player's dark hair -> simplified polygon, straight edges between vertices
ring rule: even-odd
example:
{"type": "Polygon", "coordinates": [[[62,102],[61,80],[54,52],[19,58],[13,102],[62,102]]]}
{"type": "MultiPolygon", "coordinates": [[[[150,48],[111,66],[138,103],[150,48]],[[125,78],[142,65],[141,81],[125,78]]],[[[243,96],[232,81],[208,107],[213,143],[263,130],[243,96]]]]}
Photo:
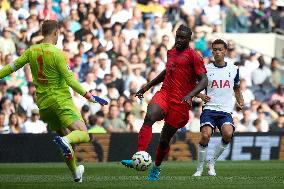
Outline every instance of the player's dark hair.
{"type": "Polygon", "coordinates": [[[182,26],[181,24],[178,28],[178,30],[180,30],[185,32],[189,35],[187,36],[191,38],[192,32],[190,28],[182,24],[182,26]]]}
{"type": "Polygon", "coordinates": [[[226,42],[224,40],[220,39],[216,39],[216,41],[215,39],[211,45],[212,49],[214,45],[217,44],[223,44],[225,49],[227,50],[228,47],[226,42]]]}
{"type": "Polygon", "coordinates": [[[57,21],[53,20],[45,20],[42,25],[41,30],[43,36],[49,35],[52,34],[53,31],[57,29],[59,29],[59,23],[57,21]]]}

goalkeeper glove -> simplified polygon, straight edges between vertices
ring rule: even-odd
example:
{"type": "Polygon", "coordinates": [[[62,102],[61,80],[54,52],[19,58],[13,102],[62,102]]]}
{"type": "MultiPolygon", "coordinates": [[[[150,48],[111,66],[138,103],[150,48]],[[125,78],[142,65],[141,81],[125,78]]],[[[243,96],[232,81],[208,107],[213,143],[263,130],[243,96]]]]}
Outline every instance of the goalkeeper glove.
{"type": "Polygon", "coordinates": [[[85,93],[84,97],[91,102],[96,103],[98,103],[102,105],[106,105],[109,103],[107,101],[97,96],[93,96],[90,92],[86,92],[86,95],[85,93]]]}

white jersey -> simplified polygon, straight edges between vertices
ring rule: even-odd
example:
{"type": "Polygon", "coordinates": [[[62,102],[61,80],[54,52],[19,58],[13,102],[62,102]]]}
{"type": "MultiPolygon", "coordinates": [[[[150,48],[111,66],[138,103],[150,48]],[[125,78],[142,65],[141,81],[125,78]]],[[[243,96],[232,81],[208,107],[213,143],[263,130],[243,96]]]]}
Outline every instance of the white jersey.
{"type": "Polygon", "coordinates": [[[234,96],[234,92],[233,87],[235,86],[239,86],[240,80],[239,75],[239,71],[238,67],[232,64],[227,64],[226,62],[225,66],[221,67],[214,65],[214,63],[211,63],[206,65],[208,81],[208,85],[205,92],[210,97],[210,101],[204,105],[204,109],[208,109],[212,110],[221,111],[229,113],[233,113],[234,103],[235,101],[233,100],[234,96]]]}

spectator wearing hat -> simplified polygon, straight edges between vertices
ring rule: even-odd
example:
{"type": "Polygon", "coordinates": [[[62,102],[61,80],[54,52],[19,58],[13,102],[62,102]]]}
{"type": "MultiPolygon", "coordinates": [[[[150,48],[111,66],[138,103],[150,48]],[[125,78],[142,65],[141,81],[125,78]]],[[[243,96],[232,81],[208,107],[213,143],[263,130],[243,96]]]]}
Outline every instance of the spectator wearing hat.
{"type": "Polygon", "coordinates": [[[23,125],[23,129],[24,133],[31,133],[35,134],[42,133],[47,133],[47,126],[44,122],[40,120],[39,109],[34,109],[30,112],[32,112],[32,114],[31,118],[26,121],[23,125]]]}
{"type": "Polygon", "coordinates": [[[104,78],[105,74],[110,74],[110,71],[111,63],[109,59],[107,54],[105,52],[101,52],[98,56],[98,62],[100,67],[99,68],[98,73],[98,77],[100,78],[104,78]]]}

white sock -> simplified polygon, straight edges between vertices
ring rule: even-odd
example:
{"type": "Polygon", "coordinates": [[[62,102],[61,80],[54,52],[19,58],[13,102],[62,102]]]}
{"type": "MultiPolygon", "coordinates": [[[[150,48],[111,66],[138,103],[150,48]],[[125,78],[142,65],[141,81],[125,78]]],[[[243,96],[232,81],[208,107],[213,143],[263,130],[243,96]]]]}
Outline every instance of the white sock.
{"type": "Polygon", "coordinates": [[[228,144],[224,144],[221,140],[221,142],[215,146],[214,155],[213,153],[213,157],[214,158],[210,159],[210,162],[214,164],[222,153],[223,153],[223,151],[227,148],[228,144]]]}
{"type": "Polygon", "coordinates": [[[197,171],[203,171],[204,161],[205,163],[207,152],[208,146],[205,147],[200,145],[199,143],[198,154],[198,160],[197,171]]]}
{"type": "Polygon", "coordinates": [[[70,142],[68,138],[66,137],[62,137],[66,142],[70,144],[70,142]]]}

